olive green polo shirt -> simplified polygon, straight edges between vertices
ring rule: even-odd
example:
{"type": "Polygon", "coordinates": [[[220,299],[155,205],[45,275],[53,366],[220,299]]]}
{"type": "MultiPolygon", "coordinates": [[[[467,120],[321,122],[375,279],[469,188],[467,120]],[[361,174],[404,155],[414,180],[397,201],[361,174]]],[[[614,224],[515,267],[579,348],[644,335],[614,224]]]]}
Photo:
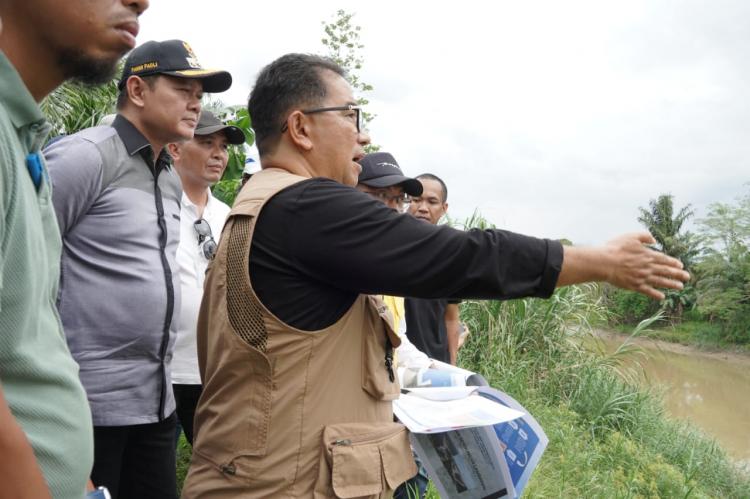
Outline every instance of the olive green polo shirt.
{"type": "Polygon", "coordinates": [[[85,393],[78,377],[78,367],[69,353],[55,305],[58,286],[61,243],[44,162],[41,161],[41,182],[37,189],[27,167],[27,156],[38,151],[50,130],[37,104],[4,54],[0,50],[0,198],[2,205],[0,220],[0,383],[11,411],[29,439],[53,497],[82,499],[93,462],[93,433],[90,412],[85,393]]]}

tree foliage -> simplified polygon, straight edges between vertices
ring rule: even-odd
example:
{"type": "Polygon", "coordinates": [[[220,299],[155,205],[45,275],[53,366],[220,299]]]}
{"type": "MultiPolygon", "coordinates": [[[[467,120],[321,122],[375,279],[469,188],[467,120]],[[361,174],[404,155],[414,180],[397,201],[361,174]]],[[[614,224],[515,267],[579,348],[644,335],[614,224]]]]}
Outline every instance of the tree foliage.
{"type": "Polygon", "coordinates": [[[689,267],[697,253],[697,242],[691,233],[682,230],[686,221],[694,215],[691,205],[684,206],[675,213],[672,194],[661,194],[655,199],[650,200],[648,209],[640,207],[638,221],[646,227],[656,239],[659,250],[682,261],[685,266],[689,267]]]}
{"type": "MultiPolygon", "coordinates": [[[[674,197],[670,194],[661,194],[655,199],[650,199],[648,208],[639,207],[638,221],[647,228],[657,241],[657,248],[666,254],[681,260],[686,269],[691,268],[698,253],[698,239],[688,231],[683,231],[684,224],[694,215],[691,205],[685,206],[676,211],[674,205],[674,197]]],[[[693,306],[695,302],[695,290],[691,284],[687,284],[683,290],[668,290],[663,305],[668,317],[673,321],[680,321],[684,310],[693,306]]],[[[613,295],[618,298],[615,302],[626,320],[641,320],[655,312],[655,306],[638,299],[618,296],[626,292],[619,291],[613,295]]]]}
{"type": "Polygon", "coordinates": [[[72,134],[86,128],[97,126],[103,117],[114,112],[118,93],[117,84],[118,79],[114,79],[102,85],[96,86],[85,85],[71,81],[65,82],[50,94],[42,101],[41,106],[43,112],[52,126],[51,137],[72,134]]]}
{"type": "Polygon", "coordinates": [[[715,203],[710,206],[706,217],[698,221],[700,231],[704,238],[703,258],[697,268],[698,280],[698,310],[710,319],[721,322],[724,335],[727,340],[744,343],[750,342],[750,194],[732,203],[715,203]]]}
{"type": "MultiPolygon", "coordinates": [[[[324,35],[321,41],[327,51],[324,55],[337,63],[346,71],[348,80],[356,95],[358,104],[364,108],[370,102],[363,94],[373,91],[373,86],[363,81],[360,76],[360,72],[364,64],[364,59],[360,52],[365,48],[360,37],[361,27],[352,23],[353,14],[341,9],[336,12],[331,22],[322,21],[324,35]]],[[[363,109],[362,113],[364,126],[367,130],[369,123],[377,116],[363,109]]],[[[372,144],[366,147],[367,152],[376,152],[380,147],[372,144]]]]}
{"type": "MultiPolygon", "coordinates": [[[[662,305],[667,317],[677,321],[684,311],[690,310],[692,316],[717,324],[721,340],[733,343],[750,343],[750,192],[731,203],[715,203],[709,206],[706,215],[696,221],[698,235],[683,230],[685,222],[694,214],[689,205],[678,210],[674,208],[672,195],[664,194],[650,201],[648,209],[641,208],[638,220],[650,230],[656,239],[660,250],[682,260],[693,276],[682,291],[667,290],[662,305]]],[[[629,291],[613,290],[608,295],[610,308],[625,323],[633,323],[658,311],[651,302],[640,299],[629,291]]]]}

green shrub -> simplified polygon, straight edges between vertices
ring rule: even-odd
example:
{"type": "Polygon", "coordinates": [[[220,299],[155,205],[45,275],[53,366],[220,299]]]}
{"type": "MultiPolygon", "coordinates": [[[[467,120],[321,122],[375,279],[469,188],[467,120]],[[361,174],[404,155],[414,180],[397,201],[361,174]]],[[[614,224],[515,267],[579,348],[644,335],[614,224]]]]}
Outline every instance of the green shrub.
{"type": "Polygon", "coordinates": [[[733,314],[729,320],[723,323],[721,327],[722,335],[722,339],[729,343],[742,344],[750,344],[750,307],[742,307],[733,314]]]}
{"type": "Polygon", "coordinates": [[[635,324],[657,313],[660,307],[659,303],[641,294],[620,289],[609,288],[606,293],[609,308],[612,313],[615,322],[621,324],[635,324]]]}

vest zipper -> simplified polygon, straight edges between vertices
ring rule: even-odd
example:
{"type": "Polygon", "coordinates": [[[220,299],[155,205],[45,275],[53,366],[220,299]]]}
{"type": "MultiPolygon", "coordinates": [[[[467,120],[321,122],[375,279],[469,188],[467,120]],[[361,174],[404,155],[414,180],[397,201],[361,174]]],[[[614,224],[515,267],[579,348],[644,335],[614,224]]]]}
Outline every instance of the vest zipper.
{"type": "Polygon", "coordinates": [[[393,367],[393,347],[390,339],[387,335],[386,341],[385,366],[388,372],[390,382],[392,383],[395,381],[395,377],[393,367]]]}
{"type": "Polygon", "coordinates": [[[236,473],[236,469],[234,465],[230,464],[226,465],[221,465],[220,468],[221,472],[225,474],[231,475],[235,475],[236,473]]]}

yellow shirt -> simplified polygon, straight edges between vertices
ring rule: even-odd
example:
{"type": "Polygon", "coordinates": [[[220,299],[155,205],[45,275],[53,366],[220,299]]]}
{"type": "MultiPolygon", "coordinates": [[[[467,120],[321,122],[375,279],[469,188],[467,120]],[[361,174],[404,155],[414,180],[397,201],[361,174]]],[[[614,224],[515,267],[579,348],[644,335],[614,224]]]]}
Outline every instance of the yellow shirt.
{"type": "Polygon", "coordinates": [[[396,332],[400,337],[401,335],[399,330],[400,328],[401,320],[403,319],[405,314],[404,301],[404,297],[384,296],[382,297],[383,301],[390,311],[393,317],[394,321],[393,325],[396,332]]]}

